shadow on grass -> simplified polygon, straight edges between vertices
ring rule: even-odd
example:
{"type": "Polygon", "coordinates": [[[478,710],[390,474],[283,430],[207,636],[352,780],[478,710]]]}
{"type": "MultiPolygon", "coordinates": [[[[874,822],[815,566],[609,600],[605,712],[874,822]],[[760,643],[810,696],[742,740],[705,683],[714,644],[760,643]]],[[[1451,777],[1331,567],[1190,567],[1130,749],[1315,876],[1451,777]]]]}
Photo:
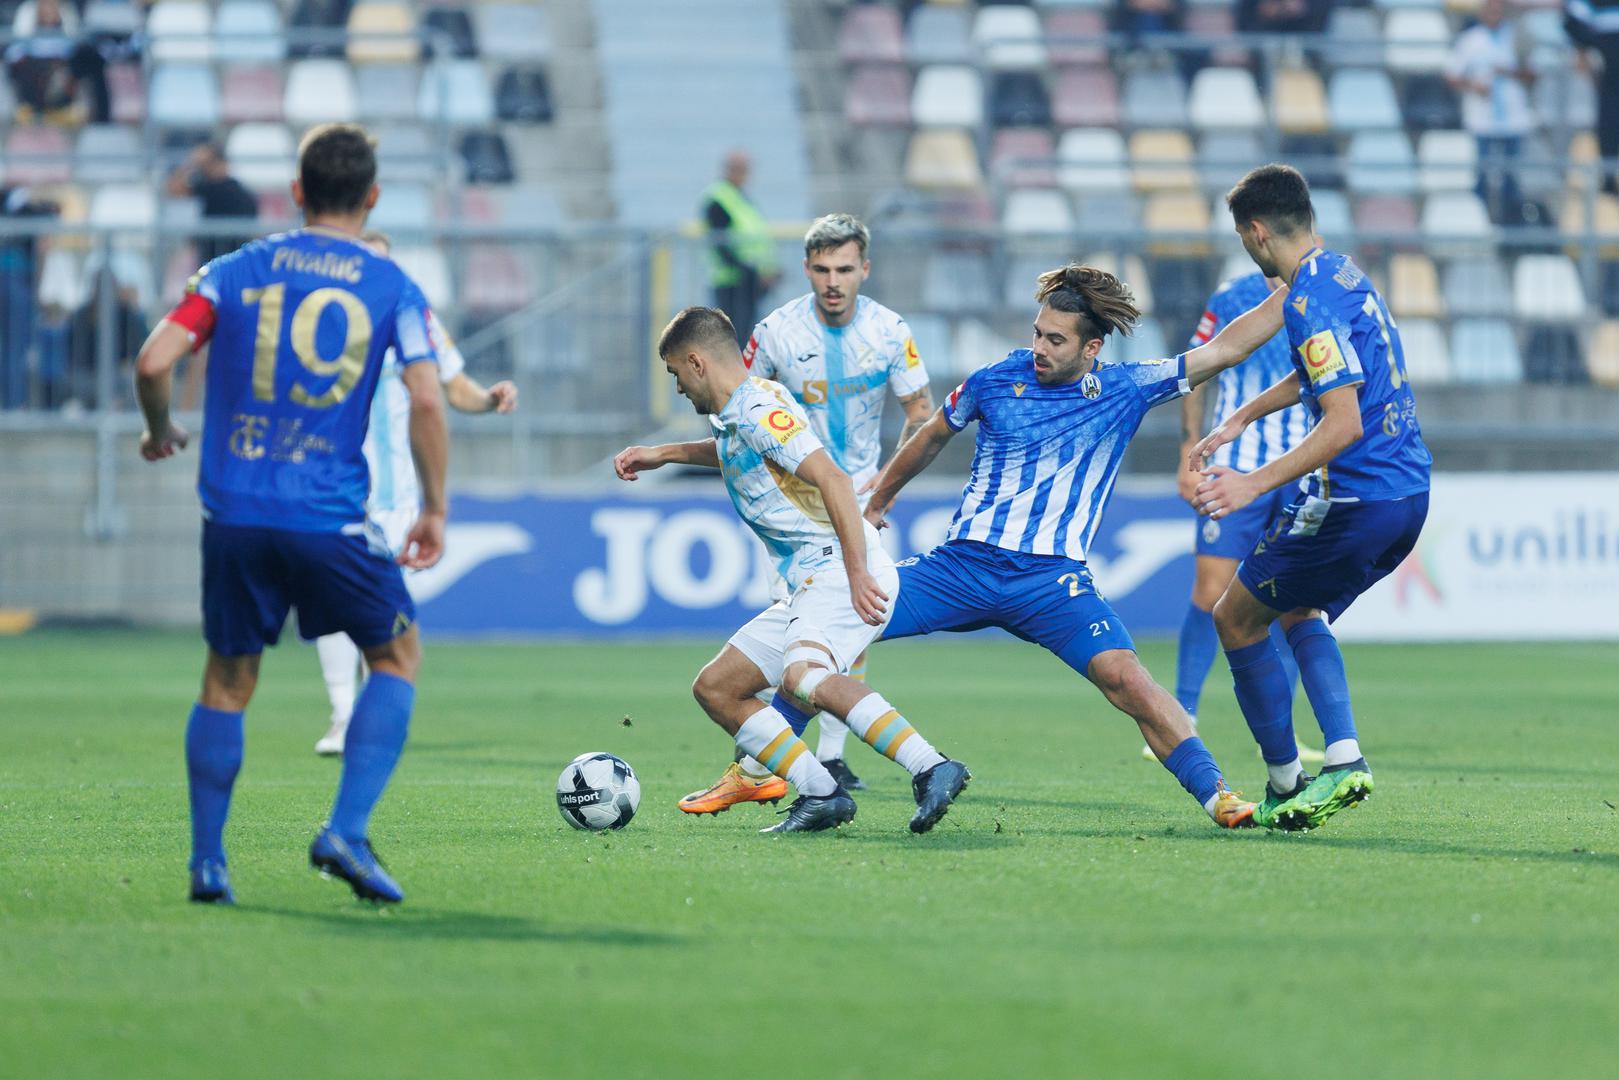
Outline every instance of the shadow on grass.
{"type": "Polygon", "coordinates": [[[358,936],[399,939],[558,943],[640,947],[681,945],[682,939],[676,935],[621,927],[586,927],[554,925],[520,916],[426,908],[388,909],[387,914],[356,901],[351,909],[340,911],[317,911],[274,907],[240,906],[233,910],[242,914],[318,924],[337,932],[358,936]]]}
{"type": "Polygon", "coordinates": [[[1499,862],[1510,860],[1578,865],[1608,871],[1619,870],[1619,853],[1566,849],[1497,848],[1465,845],[1452,845],[1429,840],[1400,837],[1343,835],[1324,832],[1299,837],[1300,841],[1327,845],[1337,848],[1359,848],[1391,854],[1407,854],[1423,856],[1443,856],[1499,862]]]}

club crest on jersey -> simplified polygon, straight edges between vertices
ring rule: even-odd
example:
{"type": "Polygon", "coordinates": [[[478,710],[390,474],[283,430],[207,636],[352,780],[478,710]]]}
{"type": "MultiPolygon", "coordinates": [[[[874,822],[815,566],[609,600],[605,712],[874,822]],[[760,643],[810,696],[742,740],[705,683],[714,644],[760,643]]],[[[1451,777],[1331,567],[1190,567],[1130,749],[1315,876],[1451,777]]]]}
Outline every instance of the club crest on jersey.
{"type": "Polygon", "coordinates": [[[1347,365],[1333,331],[1329,328],[1312,335],[1299,347],[1307,374],[1313,386],[1336,373],[1345,370],[1347,365]]]}
{"type": "Polygon", "coordinates": [[[909,337],[905,340],[904,347],[905,365],[907,370],[915,368],[920,363],[918,350],[915,342],[914,337],[909,337]]]}
{"type": "Polygon", "coordinates": [[[1081,391],[1084,397],[1089,400],[1096,400],[1101,395],[1102,387],[1100,380],[1094,373],[1087,373],[1082,379],[1080,385],[1081,391]]]}
{"type": "Polygon", "coordinates": [[[1016,396],[1021,397],[1026,388],[1026,384],[1021,382],[1017,382],[1012,385],[1016,396]]]}
{"type": "Polygon", "coordinates": [[[783,447],[804,430],[804,425],[791,413],[784,409],[773,409],[763,417],[763,426],[783,447]]]}

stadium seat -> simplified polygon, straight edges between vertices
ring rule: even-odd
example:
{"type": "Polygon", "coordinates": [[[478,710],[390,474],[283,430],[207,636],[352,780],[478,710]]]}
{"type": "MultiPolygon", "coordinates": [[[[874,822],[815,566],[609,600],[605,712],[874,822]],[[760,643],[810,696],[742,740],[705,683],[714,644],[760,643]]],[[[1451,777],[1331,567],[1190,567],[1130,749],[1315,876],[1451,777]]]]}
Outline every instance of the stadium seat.
{"type": "Polygon", "coordinates": [[[1079,67],[1058,70],[1053,97],[1053,120],[1060,127],[1118,127],[1121,119],[1117,80],[1110,67],[1079,67]]]}
{"type": "Polygon", "coordinates": [[[1501,318],[1462,318],[1453,323],[1450,349],[1456,381],[1468,383],[1517,383],[1523,380],[1523,366],[1517,342],[1510,323],[1501,318]]]}
{"type": "Polygon", "coordinates": [[[357,93],[352,69],[344,62],[331,59],[309,59],[292,62],[287,71],[283,110],[286,120],[295,126],[304,127],[328,121],[352,121],[358,118],[357,93]]]}
{"type": "Polygon", "coordinates": [[[973,24],[972,41],[979,50],[985,64],[990,70],[1038,71],[1048,64],[1039,18],[1030,8],[1014,5],[998,4],[978,8],[973,24]]]}
{"type": "Polygon", "coordinates": [[[934,311],[960,313],[975,313],[990,310],[994,305],[997,294],[988,257],[975,252],[943,250],[930,255],[925,266],[922,292],[923,306],[934,311]]]}
{"type": "Polygon", "coordinates": [[[1527,329],[1523,357],[1525,378],[1527,382],[1572,385],[1584,384],[1588,376],[1588,370],[1583,359],[1583,350],[1576,328],[1567,324],[1532,324],[1527,329]]]}
{"type": "Polygon", "coordinates": [[[1010,129],[996,130],[993,140],[990,161],[992,175],[1009,188],[1051,187],[1057,184],[1054,142],[1050,131],[1044,128],[1010,129]]]}
{"type": "Polygon", "coordinates": [[[1194,153],[1190,138],[1184,130],[1137,130],[1129,138],[1129,148],[1133,174],[1133,186],[1136,191],[1193,190],[1199,186],[1193,165],[1194,153]]]}
{"type": "Polygon", "coordinates": [[[1403,131],[1360,131],[1351,136],[1348,153],[1348,184],[1352,191],[1363,193],[1379,193],[1410,194],[1417,190],[1417,177],[1410,142],[1403,131]]]}
{"type": "Polygon", "coordinates": [[[438,141],[434,139],[425,126],[413,123],[389,123],[373,126],[372,132],[377,141],[376,151],[379,175],[387,183],[432,183],[443,175],[443,154],[438,141]]]}
{"type": "Polygon", "coordinates": [[[857,5],[845,9],[838,34],[837,47],[839,58],[844,64],[871,63],[899,63],[905,60],[900,15],[896,9],[877,5],[857,5]]]}
{"type": "Polygon", "coordinates": [[[978,72],[970,67],[936,65],[922,68],[915,82],[911,106],[913,122],[920,127],[960,127],[977,129],[983,122],[983,88],[978,72]]]}
{"type": "Polygon", "coordinates": [[[1438,9],[1443,7],[1444,0],[1374,0],[1374,6],[1385,11],[1392,11],[1406,9],[1438,9]]]}
{"type": "Polygon", "coordinates": [[[1127,192],[1099,192],[1076,195],[1076,233],[1084,237],[1119,235],[1136,237],[1141,229],[1141,206],[1137,197],[1127,192]]]}
{"type": "Polygon", "coordinates": [[[1050,126],[1052,120],[1051,105],[1042,79],[1037,73],[1026,71],[999,71],[993,77],[989,101],[990,124],[994,127],[1050,126]]]}
{"type": "Polygon", "coordinates": [[[154,226],[157,216],[157,200],[152,188],[142,183],[105,184],[97,189],[91,199],[89,223],[97,228],[127,230],[149,230],[154,226]]]}
{"type": "Polygon", "coordinates": [[[1406,78],[1403,96],[1403,109],[1406,125],[1416,132],[1457,129],[1462,126],[1459,100],[1441,75],[1414,75],[1406,78]]]}
{"type": "Polygon", "coordinates": [[[1125,123],[1134,128],[1185,128],[1188,123],[1184,86],[1179,75],[1175,71],[1166,69],[1156,70],[1149,69],[1131,73],[1124,79],[1123,110],[1125,123]]]}
{"type": "MultiPolygon", "coordinates": [[[[1575,192],[1564,199],[1559,225],[1565,235],[1600,240],[1599,257],[1607,260],[1619,257],[1613,242],[1619,238],[1619,198],[1607,193],[1598,193],[1594,200],[1594,209],[1587,221],[1587,201],[1590,196],[1584,192],[1575,192]]],[[[1577,257],[1580,248],[1572,244],[1570,254],[1577,257]]]]}
{"type": "Polygon", "coordinates": [[[10,184],[47,184],[68,182],[72,175],[72,162],[66,133],[61,128],[30,125],[13,126],[5,141],[4,155],[0,155],[6,166],[6,182],[10,184]]]}
{"type": "Polygon", "coordinates": [[[283,116],[284,85],[280,66],[269,65],[236,66],[227,65],[222,67],[221,112],[223,121],[230,124],[255,121],[280,121],[283,116]]]}
{"type": "Polygon", "coordinates": [[[1611,261],[1603,261],[1599,267],[1598,304],[1603,314],[1610,317],[1619,317],[1619,262],[1611,261]]]}
{"type": "Polygon", "coordinates": [[[1399,333],[1406,363],[1406,374],[1414,385],[1421,387],[1446,384],[1453,380],[1453,369],[1447,341],[1439,323],[1431,318],[1411,318],[1399,320],[1399,333]]]}
{"type": "Polygon", "coordinates": [[[392,183],[381,185],[381,194],[369,220],[370,226],[386,232],[412,232],[427,228],[433,221],[432,198],[428,188],[422,184],[392,183]]]}
{"type": "Polygon", "coordinates": [[[1324,132],[1330,127],[1324,89],[1319,76],[1309,68],[1287,67],[1276,72],[1271,91],[1271,114],[1276,127],[1287,134],[1324,132]]]}
{"type": "Polygon", "coordinates": [[[1181,327],[1187,330],[1195,326],[1206,308],[1206,303],[1214,282],[1209,275],[1210,267],[1207,258],[1157,258],[1149,261],[1147,267],[1160,319],[1172,327],[1181,327]]]}
{"type": "MultiPolygon", "coordinates": [[[[553,48],[546,5],[534,3],[480,3],[473,6],[479,46],[485,58],[500,61],[542,61],[548,59],[553,48]]],[[[712,28],[700,27],[700,31],[706,35],[712,28]]]]}
{"type": "Polygon", "coordinates": [[[1391,12],[1384,22],[1385,62],[1389,70],[1405,75],[1441,72],[1448,61],[1453,36],[1446,15],[1438,9],[1409,9],[1391,12]]]}
{"type": "Polygon", "coordinates": [[[288,27],[306,36],[305,40],[289,41],[288,55],[294,59],[313,58],[337,58],[343,55],[344,32],[353,0],[297,0],[288,18],[288,27]]]}
{"type": "Polygon", "coordinates": [[[911,137],[905,160],[905,179],[908,186],[926,190],[947,190],[982,187],[983,179],[975,147],[968,133],[960,128],[916,131],[911,137]]]}
{"type": "Polygon", "coordinates": [[[555,116],[550,86],[545,69],[538,65],[519,65],[508,68],[499,75],[495,91],[496,115],[503,121],[531,124],[550,123],[555,116]]]}
{"type": "MultiPolygon", "coordinates": [[[[1224,39],[1235,33],[1235,21],[1232,5],[1223,4],[1194,6],[1186,12],[1184,24],[1185,32],[1217,40],[1224,39]]],[[[1215,47],[1207,56],[1212,65],[1221,68],[1248,68],[1252,61],[1251,52],[1239,46],[1224,45],[1215,47]]]]}
{"type": "Polygon", "coordinates": [[[1073,8],[1048,11],[1045,18],[1045,31],[1049,60],[1054,65],[1105,65],[1109,62],[1104,38],[1107,32],[1106,18],[1101,10],[1073,8]]]}
{"type": "Polygon", "coordinates": [[[148,95],[146,81],[138,65],[128,63],[108,64],[106,71],[109,93],[112,104],[112,122],[124,124],[141,124],[147,119],[148,95]]]}
{"type": "MultiPolygon", "coordinates": [[[[1166,336],[1159,320],[1151,318],[1143,318],[1130,336],[1110,335],[1104,340],[1103,359],[1117,362],[1140,363],[1175,355],[1167,345],[1166,336]]],[[[1135,288],[1135,282],[1130,281],[1131,287],[1135,288]]]]}
{"type": "Polygon", "coordinates": [[[1265,160],[1257,133],[1242,131],[1211,131],[1201,136],[1198,149],[1198,166],[1204,190],[1224,194],[1257,162],[1265,160]]]}
{"type": "Polygon", "coordinates": [[[140,31],[143,12],[132,0],[92,0],[84,9],[83,28],[86,34],[99,39],[110,39],[123,44],[140,31]]]}
{"type": "Polygon", "coordinates": [[[416,65],[387,65],[373,64],[360,67],[354,72],[356,101],[360,116],[368,121],[391,120],[416,120],[418,116],[417,108],[420,91],[420,68],[416,65]]]}
{"type": "Polygon", "coordinates": [[[213,61],[213,13],[211,7],[200,0],[159,0],[147,13],[145,28],[149,43],[149,54],[153,60],[162,63],[186,62],[207,63],[213,61]]]}
{"type": "Polygon", "coordinates": [[[1332,127],[1347,132],[1366,130],[1386,130],[1404,126],[1391,81],[1386,72],[1380,70],[1346,69],[1334,73],[1329,86],[1329,115],[1332,127]]]}
{"type": "Polygon", "coordinates": [[[1383,67],[1384,62],[1381,17],[1373,10],[1341,4],[1333,4],[1325,32],[1333,47],[1325,51],[1325,57],[1333,66],[1375,68],[1383,67]]]}
{"type": "MultiPolygon", "coordinates": [[[[1041,245],[1042,253],[1013,255],[1001,276],[1003,287],[1003,304],[1008,310],[1020,312],[1031,308],[1037,282],[1040,275],[1066,261],[1065,256],[1044,253],[1045,246],[1041,245]]],[[[922,352],[925,360],[929,354],[922,352]]],[[[921,338],[917,335],[919,345],[921,338]]]]}
{"type": "Polygon", "coordinates": [[[905,47],[907,58],[914,65],[971,63],[974,58],[970,37],[969,18],[963,9],[924,4],[913,9],[905,29],[905,47]]]}
{"type": "Polygon", "coordinates": [[[561,206],[553,192],[547,188],[532,184],[520,183],[493,189],[495,193],[501,221],[508,224],[519,224],[530,227],[537,226],[551,228],[559,227],[565,223],[565,217],[561,206]]]}
{"type": "Polygon", "coordinates": [[[465,178],[469,182],[482,184],[506,184],[516,180],[510,151],[504,138],[498,132],[480,131],[470,131],[463,134],[459,147],[465,178]]]}
{"type": "Polygon", "coordinates": [[[1610,389],[1619,388],[1619,321],[1609,319],[1600,323],[1592,333],[1586,351],[1588,375],[1592,383],[1610,389]]]}
{"type": "Polygon", "coordinates": [[[469,247],[465,261],[466,270],[463,285],[464,306],[470,310],[493,313],[503,313],[520,309],[532,300],[534,292],[533,274],[527,261],[514,250],[502,245],[476,244],[469,247]]]}
{"type": "Polygon", "coordinates": [[[1419,163],[1419,184],[1422,191],[1429,194],[1445,191],[1470,191],[1475,187],[1477,179],[1477,140],[1468,132],[1454,131],[1424,131],[1419,140],[1417,156],[1419,163]]]}
{"type": "Polygon", "coordinates": [[[247,64],[278,64],[285,58],[286,46],[280,11],[273,0],[224,0],[215,14],[213,29],[215,38],[214,57],[225,67],[222,74],[228,81],[233,69],[227,65],[247,64]]]}
{"type": "Polygon", "coordinates": [[[1312,190],[1312,204],[1316,212],[1317,229],[1326,241],[1328,247],[1340,250],[1352,246],[1356,231],[1349,201],[1346,195],[1339,190],[1312,190]]]}
{"type": "Polygon", "coordinates": [[[421,49],[414,12],[403,3],[386,0],[362,0],[353,7],[347,24],[348,40],[346,51],[349,62],[358,65],[373,63],[414,63],[420,61],[421,49]]]}
{"type": "Polygon", "coordinates": [[[1421,225],[1423,234],[1432,239],[1485,238],[1492,235],[1493,229],[1483,202],[1473,192],[1441,192],[1428,197],[1422,210],[1421,225]]]}
{"type": "Polygon", "coordinates": [[[179,128],[213,128],[220,120],[220,104],[217,83],[210,67],[199,64],[166,64],[155,69],[151,75],[149,107],[150,117],[159,126],[179,128]]]}
{"type": "Polygon", "coordinates": [[[1150,238],[1147,247],[1149,254],[1177,256],[1206,254],[1209,249],[1207,239],[1210,228],[1209,208],[1202,195],[1193,191],[1158,191],[1147,196],[1143,211],[1143,224],[1150,238]]]}
{"type": "Polygon", "coordinates": [[[1531,91],[1534,108],[1544,126],[1550,128],[1566,127],[1570,130],[1586,130],[1595,127],[1597,115],[1597,95],[1590,76],[1567,66],[1561,66],[1543,74],[1536,81],[1531,91]]]}
{"type": "Polygon", "coordinates": [[[418,95],[418,108],[421,119],[428,122],[441,122],[456,126],[485,126],[495,121],[494,102],[487,73],[481,63],[475,60],[453,60],[436,63],[424,71],[418,95]]]}
{"type": "Polygon", "coordinates": [[[1117,131],[1106,128],[1077,128],[1064,133],[1058,141],[1058,158],[1061,163],[1059,181],[1063,187],[1076,191],[1116,192],[1128,189],[1131,183],[1126,165],[1125,141],[1117,131]]]}
{"type": "Polygon", "coordinates": [[[1068,197],[1060,191],[1045,189],[1023,189],[1010,192],[1007,196],[1001,217],[1002,228],[1010,235],[1070,235],[1073,229],[1073,213],[1068,197]]]}
{"type": "Polygon", "coordinates": [[[1407,252],[1394,254],[1390,261],[1387,298],[1392,313],[1399,319],[1412,318],[1433,319],[1442,318],[1445,313],[1440,292],[1438,271],[1432,259],[1424,254],[1407,252]]]}
{"type": "Polygon", "coordinates": [[[435,246],[398,244],[391,249],[391,258],[416,282],[431,305],[438,310],[453,308],[456,302],[453,287],[453,280],[445,255],[435,246]]]}
{"type": "Polygon", "coordinates": [[[1504,266],[1496,258],[1488,256],[1470,256],[1453,259],[1447,264],[1444,274],[1444,296],[1446,307],[1453,316],[1498,316],[1511,310],[1513,295],[1504,266]]]}
{"type": "Polygon", "coordinates": [[[467,59],[476,58],[479,54],[476,36],[469,13],[461,7],[430,7],[422,14],[421,29],[424,57],[448,56],[467,59]]]}
{"type": "Polygon", "coordinates": [[[1292,134],[1281,137],[1282,159],[1295,165],[1305,176],[1313,191],[1320,189],[1341,189],[1346,185],[1337,139],[1327,134],[1292,134]]]}
{"type": "Polygon", "coordinates": [[[1359,198],[1355,204],[1354,220],[1357,233],[1374,235],[1383,243],[1409,241],[1418,228],[1418,211],[1414,199],[1401,195],[1372,195],[1359,198]]]}
{"type": "Polygon", "coordinates": [[[1156,310],[1152,285],[1143,260],[1137,255],[1125,255],[1121,260],[1113,251],[1095,251],[1081,258],[1082,263],[1113,274],[1131,287],[1138,309],[1145,315],[1152,314],[1156,310]]]}
{"type": "Polygon", "coordinates": [[[846,122],[856,126],[875,126],[908,127],[912,123],[911,102],[913,87],[909,69],[903,65],[864,66],[856,69],[846,86],[844,104],[846,122]]]}
{"type": "Polygon", "coordinates": [[[86,126],[79,134],[75,147],[73,167],[74,180],[83,184],[127,183],[141,180],[146,173],[143,148],[135,129],[110,123],[86,126]]]}
{"type": "MultiPolygon", "coordinates": [[[[242,123],[232,129],[225,143],[225,155],[230,164],[232,174],[245,185],[256,190],[277,190],[285,188],[295,176],[296,145],[287,127],[279,123],[242,123]]],[[[395,179],[391,174],[384,174],[391,183],[395,179]]]]}
{"type": "Polygon", "coordinates": [[[1586,310],[1584,289],[1574,262],[1565,255],[1535,254],[1520,256],[1513,269],[1513,310],[1519,319],[1543,322],[1576,321],[1584,317],[1586,310]]]}
{"type": "Polygon", "coordinates": [[[1265,125],[1265,111],[1252,75],[1244,68],[1211,68],[1200,70],[1192,80],[1189,108],[1192,124],[1201,130],[1224,129],[1255,130],[1265,125]]]}

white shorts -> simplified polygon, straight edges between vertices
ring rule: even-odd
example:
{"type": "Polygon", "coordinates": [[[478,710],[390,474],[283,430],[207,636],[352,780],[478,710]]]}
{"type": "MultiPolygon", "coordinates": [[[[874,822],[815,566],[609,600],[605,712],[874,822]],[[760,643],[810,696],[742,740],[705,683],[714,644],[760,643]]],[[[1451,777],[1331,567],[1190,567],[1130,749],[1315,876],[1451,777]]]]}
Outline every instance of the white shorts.
{"type": "MultiPolygon", "coordinates": [[[[741,627],[728,642],[757,666],[771,686],[779,685],[783,674],[785,650],[792,643],[805,640],[822,643],[831,649],[838,673],[846,673],[855,660],[880,636],[889,618],[875,626],[866,623],[852,607],[846,573],[840,565],[815,572],[806,584],[789,598],[776,603],[741,627]]],[[[869,569],[888,598],[887,607],[890,619],[899,594],[899,577],[896,566],[885,556],[869,569]]]]}
{"type": "Polygon", "coordinates": [[[409,532],[418,516],[418,510],[411,508],[388,510],[370,510],[368,516],[382,532],[389,552],[396,556],[402,552],[409,532]]]}

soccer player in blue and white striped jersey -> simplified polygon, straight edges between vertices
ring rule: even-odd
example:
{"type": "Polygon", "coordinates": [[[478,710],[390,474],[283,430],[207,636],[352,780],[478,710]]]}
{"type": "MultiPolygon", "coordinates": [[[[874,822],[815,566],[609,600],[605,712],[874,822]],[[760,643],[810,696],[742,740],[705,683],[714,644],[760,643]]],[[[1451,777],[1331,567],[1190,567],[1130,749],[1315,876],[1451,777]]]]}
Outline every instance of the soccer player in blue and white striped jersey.
{"type": "Polygon", "coordinates": [[[1099,363],[1097,357],[1108,332],[1129,333],[1140,317],[1129,289],[1110,273],[1070,264],[1040,276],[1032,345],[972,374],[882,471],[865,513],[877,523],[905,484],[923,470],[950,438],[976,420],[979,426],[972,474],[944,544],[900,566],[901,585],[884,639],[997,626],[1044,647],[1095,684],[1115,706],[1135,719],[1155,754],[1222,828],[1250,825],[1254,806],[1226,788],[1217,763],[1194,731],[1186,711],[1145,670],[1120,619],[1097,590],[1085,561],[1130,441],[1149,408],[1176,398],[1242,360],[1282,328],[1281,294],[1236,320],[1209,343],[1179,356],[1145,363],[1099,363]]]}

